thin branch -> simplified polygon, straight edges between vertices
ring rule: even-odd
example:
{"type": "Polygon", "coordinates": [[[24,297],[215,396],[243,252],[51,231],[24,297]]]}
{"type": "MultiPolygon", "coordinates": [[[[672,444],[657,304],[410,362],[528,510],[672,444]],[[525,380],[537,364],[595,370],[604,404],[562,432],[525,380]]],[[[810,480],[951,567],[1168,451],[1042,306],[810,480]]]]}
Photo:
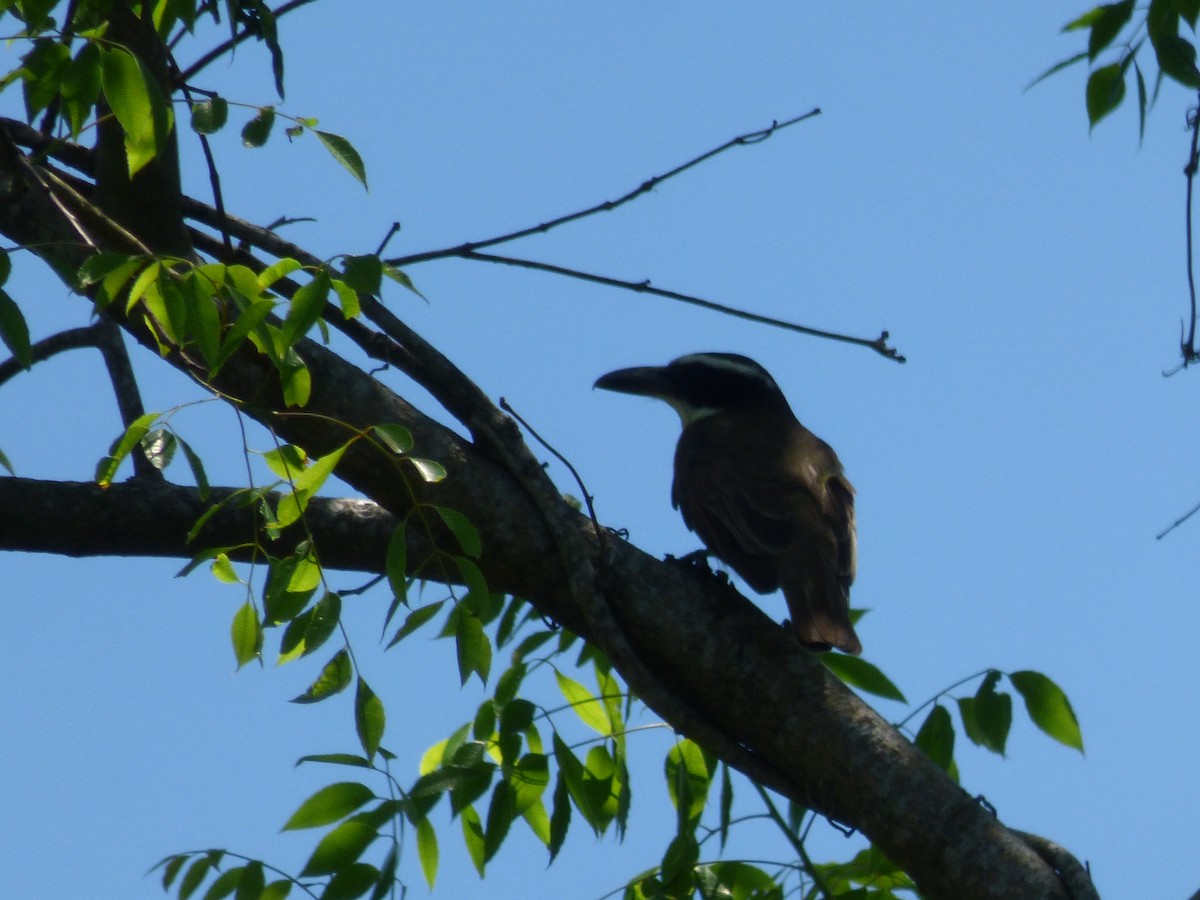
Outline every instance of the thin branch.
{"type": "MultiPolygon", "coordinates": [[[[256,38],[260,36],[258,31],[250,29],[244,29],[231,38],[223,42],[204,54],[180,74],[180,84],[188,82],[198,73],[229,51],[249,38],[256,38]]],[[[291,0],[272,11],[272,15],[277,19],[296,9],[315,1],[313,0],[291,0]]]]}
{"type": "Polygon", "coordinates": [[[831,340],[868,348],[891,360],[902,363],[907,359],[895,349],[886,345],[890,335],[885,329],[878,338],[868,339],[812,328],[729,306],[694,296],[653,286],[649,281],[635,282],[613,278],[533,260],[468,251],[461,254],[463,259],[494,263],[532,269],[635,292],[655,295],[712,310],[733,317],[831,340]]]}
{"type": "Polygon", "coordinates": [[[500,409],[512,416],[532,437],[565,466],[574,479],[580,490],[590,518],[600,541],[602,550],[604,549],[605,533],[597,517],[593,503],[594,498],[588,490],[575,466],[560,452],[543,438],[507,401],[503,396],[499,401],[500,409]]]}
{"type": "Polygon", "coordinates": [[[768,814],[791,845],[801,860],[803,869],[813,882],[820,895],[828,900],[834,896],[828,887],[823,881],[805,847],[803,840],[793,833],[785,821],[767,792],[760,784],[755,783],[754,786],[767,808],[768,814]]]}
{"type": "MultiPolygon", "coordinates": [[[[31,348],[31,358],[33,363],[42,362],[62,352],[89,346],[96,346],[98,340],[95,325],[70,329],[54,334],[33,344],[31,348]]],[[[25,367],[13,357],[0,363],[0,386],[25,370],[25,367]]]]}
{"type": "MultiPolygon", "coordinates": [[[[146,413],[121,330],[115,322],[106,316],[101,316],[93,326],[96,333],[96,345],[102,355],[114,392],[122,424],[125,428],[146,413]]],[[[162,479],[163,473],[157,469],[140,449],[131,454],[135,476],[162,479]]]]}
{"type": "Polygon", "coordinates": [[[1200,511],[1200,503],[1198,503],[1177,519],[1169,526],[1156,535],[1156,540],[1160,540],[1177,528],[1183,524],[1200,511]]]}
{"type": "Polygon", "coordinates": [[[1186,340],[1181,342],[1181,351],[1184,367],[1199,360],[1200,354],[1196,346],[1197,308],[1196,290],[1194,274],[1193,225],[1193,195],[1194,181],[1200,159],[1200,106],[1189,111],[1189,124],[1192,134],[1189,158],[1184,170],[1187,183],[1185,209],[1185,242],[1187,277],[1190,302],[1190,323],[1186,340]]]}
{"type": "Polygon", "coordinates": [[[388,264],[400,267],[406,265],[435,259],[462,256],[480,249],[515,240],[535,234],[545,233],[559,226],[599,213],[613,210],[652,190],[662,183],[736,146],[760,143],[779,131],[819,115],[822,110],[815,108],[805,113],[782,122],[774,121],[768,128],[741,135],[686,162],[661,175],[652,177],[616,200],[606,201],[586,209],[567,214],[535,226],[522,229],[503,235],[450,248],[445,248],[387,260],[388,264]]]}

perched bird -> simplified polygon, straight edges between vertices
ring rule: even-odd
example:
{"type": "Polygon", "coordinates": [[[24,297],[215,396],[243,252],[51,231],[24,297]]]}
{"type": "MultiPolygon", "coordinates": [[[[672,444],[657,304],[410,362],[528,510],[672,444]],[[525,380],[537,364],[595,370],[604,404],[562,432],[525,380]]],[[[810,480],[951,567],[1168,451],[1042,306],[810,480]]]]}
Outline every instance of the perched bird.
{"type": "Polygon", "coordinates": [[[835,648],[857,655],[862,649],[849,617],[848,595],[856,570],[856,530],[852,488],[833,449],[798,422],[781,390],[765,369],[747,357],[725,353],[699,353],[680,357],[666,366],[625,368],[604,375],[596,381],[595,388],[658,398],[672,406],[680,416],[683,429],[675,452],[672,503],[710,552],[730,566],[759,594],[782,588],[799,641],[814,652],[835,648]]]}

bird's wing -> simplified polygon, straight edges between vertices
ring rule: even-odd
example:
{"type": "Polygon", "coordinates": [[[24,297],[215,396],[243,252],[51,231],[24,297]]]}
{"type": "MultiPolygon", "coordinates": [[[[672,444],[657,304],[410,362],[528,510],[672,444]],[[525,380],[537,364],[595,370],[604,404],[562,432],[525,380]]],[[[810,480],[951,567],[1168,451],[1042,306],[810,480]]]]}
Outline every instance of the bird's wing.
{"type": "Polygon", "coordinates": [[[791,548],[803,535],[822,529],[823,512],[817,495],[810,490],[806,479],[784,461],[788,458],[774,440],[759,448],[747,436],[752,429],[737,429],[737,424],[715,419],[695,423],[684,432],[677,448],[672,499],[688,527],[699,535],[706,545],[759,592],[768,592],[779,587],[778,572],[770,557],[791,548]],[[723,452],[714,452],[714,447],[725,447],[723,452]]]}

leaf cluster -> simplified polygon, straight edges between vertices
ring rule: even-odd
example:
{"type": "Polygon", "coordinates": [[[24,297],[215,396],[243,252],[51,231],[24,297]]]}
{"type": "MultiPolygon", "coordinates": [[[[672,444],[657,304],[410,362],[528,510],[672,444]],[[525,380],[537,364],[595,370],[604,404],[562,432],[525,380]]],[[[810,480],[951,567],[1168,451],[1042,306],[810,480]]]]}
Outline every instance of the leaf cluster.
{"type": "Polygon", "coordinates": [[[1094,7],[1065,25],[1063,32],[1087,32],[1087,49],[1057,63],[1036,79],[1034,83],[1086,59],[1091,69],[1086,85],[1085,106],[1091,128],[1120,106],[1126,97],[1128,76],[1131,70],[1136,84],[1140,135],[1144,134],[1146,114],[1157,97],[1164,80],[1169,80],[1193,90],[1200,90],[1200,70],[1197,66],[1195,29],[1200,13],[1200,3],[1195,0],[1153,0],[1139,10],[1133,0],[1121,0],[1094,7]],[[1156,67],[1153,89],[1149,92],[1138,56],[1148,42],[1156,67]],[[1181,34],[1181,25],[1186,27],[1190,35],[1181,34]]]}

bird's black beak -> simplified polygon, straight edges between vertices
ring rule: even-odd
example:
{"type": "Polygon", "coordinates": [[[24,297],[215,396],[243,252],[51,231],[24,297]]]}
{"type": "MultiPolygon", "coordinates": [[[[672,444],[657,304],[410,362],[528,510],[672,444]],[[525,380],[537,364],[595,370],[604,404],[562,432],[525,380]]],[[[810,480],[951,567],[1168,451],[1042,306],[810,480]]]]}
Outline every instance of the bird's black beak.
{"type": "Polygon", "coordinates": [[[635,395],[655,397],[661,397],[671,392],[671,385],[663,367],[646,366],[621,369],[603,375],[594,383],[594,388],[635,395]]]}

